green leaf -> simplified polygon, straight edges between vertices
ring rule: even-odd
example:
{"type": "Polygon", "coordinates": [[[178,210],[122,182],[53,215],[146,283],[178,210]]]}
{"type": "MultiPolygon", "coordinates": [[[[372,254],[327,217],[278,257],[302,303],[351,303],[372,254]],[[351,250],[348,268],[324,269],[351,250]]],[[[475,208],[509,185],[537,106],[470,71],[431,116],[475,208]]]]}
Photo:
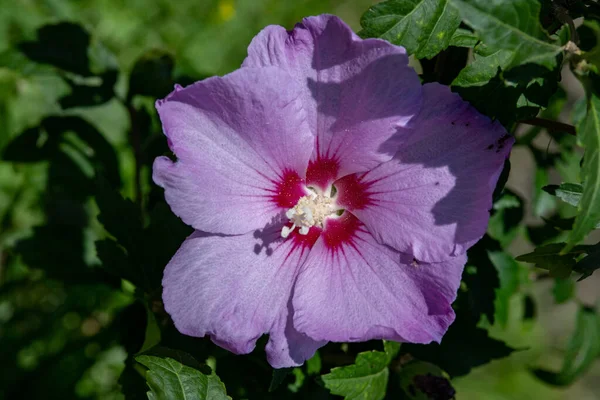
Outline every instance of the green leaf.
{"type": "Polygon", "coordinates": [[[500,242],[501,247],[506,247],[511,243],[519,232],[520,224],[524,215],[524,204],[522,199],[515,193],[506,189],[502,196],[494,202],[491,216],[488,227],[488,234],[493,238],[500,242]]]}
{"type": "Polygon", "coordinates": [[[569,277],[576,262],[575,258],[585,252],[588,247],[578,246],[565,253],[562,252],[564,248],[564,243],[554,243],[535,248],[534,252],[518,256],[516,260],[530,263],[534,263],[537,268],[545,269],[549,271],[552,276],[558,278],[565,279],[569,277]]]}
{"type": "Polygon", "coordinates": [[[494,251],[502,251],[498,242],[492,239],[489,235],[486,235],[468,251],[468,255],[467,268],[465,268],[462,279],[468,290],[464,295],[473,320],[479,321],[482,315],[486,316],[489,322],[493,324],[495,320],[495,305],[496,293],[500,286],[500,280],[498,270],[490,259],[490,253],[494,251]]]}
{"type": "Polygon", "coordinates": [[[556,278],[554,284],[552,291],[556,304],[562,304],[574,297],[575,291],[575,282],[571,279],[568,278],[564,279],[560,279],[556,278]]]}
{"type": "Polygon", "coordinates": [[[136,62],[130,75],[128,99],[136,95],[149,96],[155,98],[165,97],[173,88],[173,78],[174,60],[171,55],[158,50],[152,50],[141,56],[136,62]]]}
{"type": "Polygon", "coordinates": [[[400,385],[407,399],[413,400],[449,399],[453,399],[456,393],[449,380],[447,375],[442,369],[435,365],[427,362],[417,361],[412,361],[403,366],[399,373],[400,385]]]}
{"type": "Polygon", "coordinates": [[[452,86],[463,87],[481,86],[486,84],[497,75],[499,69],[504,69],[509,65],[512,55],[510,51],[504,50],[499,50],[486,56],[476,54],[473,62],[462,69],[460,73],[452,83],[452,86]]]}
{"type": "Polygon", "coordinates": [[[307,373],[309,375],[317,375],[321,372],[322,364],[322,363],[319,351],[317,351],[313,357],[306,361],[307,373]]]}
{"type": "Polygon", "coordinates": [[[37,62],[50,64],[64,70],[84,76],[91,75],[89,68],[88,52],[88,48],[90,41],[90,34],[79,25],[68,22],[63,22],[53,25],[45,25],[37,30],[37,41],[25,42],[21,43],[19,47],[29,58],[37,62]]]}
{"type": "Polygon", "coordinates": [[[571,183],[563,183],[560,185],[548,185],[541,188],[546,192],[550,194],[559,198],[565,202],[573,206],[577,207],[581,199],[583,191],[583,187],[581,184],[571,183]]]}
{"type": "Polygon", "coordinates": [[[539,21],[540,5],[537,0],[449,0],[451,4],[457,8],[462,18],[476,33],[485,44],[493,51],[502,50],[509,50],[512,54],[508,68],[528,63],[540,64],[552,70],[557,64],[556,56],[562,51],[561,46],[550,42],[539,21]]]}
{"type": "Polygon", "coordinates": [[[147,383],[151,390],[148,394],[149,400],[212,400],[231,399],[226,393],[225,387],[218,377],[214,373],[210,375],[206,375],[195,369],[183,365],[173,359],[142,355],[135,358],[137,361],[148,368],[146,375],[147,383]]]}
{"type": "Polygon", "coordinates": [[[449,46],[461,47],[472,48],[476,46],[480,39],[472,32],[468,30],[459,28],[453,34],[450,41],[449,46]]]}
{"type": "Polygon", "coordinates": [[[384,341],[384,352],[375,351],[359,353],[354,364],[349,366],[333,368],[330,373],[322,376],[326,388],[330,390],[332,394],[344,396],[346,400],[380,400],[385,397],[389,374],[388,365],[397,353],[400,347],[399,343],[384,341]]]}
{"type": "Polygon", "coordinates": [[[494,303],[495,313],[495,319],[501,326],[506,327],[508,323],[510,307],[510,298],[518,291],[520,284],[520,269],[518,263],[516,263],[513,257],[502,251],[489,251],[488,254],[490,259],[496,268],[500,279],[500,288],[496,290],[496,295],[494,303]]]}
{"type": "Polygon", "coordinates": [[[600,223],[600,98],[591,93],[588,102],[588,107],[586,117],[582,125],[582,129],[578,129],[578,141],[585,149],[585,154],[583,164],[581,170],[581,178],[583,182],[583,191],[573,229],[567,241],[566,252],[584,239],[586,235],[600,223]]]}
{"type": "Polygon", "coordinates": [[[592,275],[595,270],[600,269],[600,244],[596,244],[595,246],[591,247],[589,252],[587,256],[581,259],[573,268],[573,270],[582,274],[578,281],[585,279],[592,275]]]}
{"type": "Polygon", "coordinates": [[[592,309],[581,307],[577,315],[575,331],[568,345],[561,370],[557,373],[541,369],[534,370],[535,375],[547,383],[558,386],[565,386],[569,385],[586,372],[600,354],[600,316],[592,309]]]}
{"type": "Polygon", "coordinates": [[[275,391],[283,382],[292,372],[293,368],[282,368],[278,369],[273,369],[271,383],[270,383],[268,391],[271,392],[275,391]]]}
{"type": "Polygon", "coordinates": [[[448,47],[456,30],[461,22],[458,12],[450,6],[448,0],[390,0],[372,6],[361,18],[361,26],[365,29],[359,33],[363,37],[378,37],[389,41],[395,44],[404,46],[410,54],[414,54],[418,58],[431,58],[448,47]]]}

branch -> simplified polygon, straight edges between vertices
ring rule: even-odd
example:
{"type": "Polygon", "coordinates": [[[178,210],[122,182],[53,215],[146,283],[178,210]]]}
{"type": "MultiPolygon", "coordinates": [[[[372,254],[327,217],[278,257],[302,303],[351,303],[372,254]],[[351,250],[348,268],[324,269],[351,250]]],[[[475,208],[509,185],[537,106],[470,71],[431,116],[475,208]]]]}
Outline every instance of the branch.
{"type": "Polygon", "coordinates": [[[535,117],[537,118],[533,118],[519,121],[519,123],[522,123],[534,126],[538,126],[546,129],[552,132],[563,132],[572,135],[576,135],[576,130],[574,126],[556,121],[535,117]]]}

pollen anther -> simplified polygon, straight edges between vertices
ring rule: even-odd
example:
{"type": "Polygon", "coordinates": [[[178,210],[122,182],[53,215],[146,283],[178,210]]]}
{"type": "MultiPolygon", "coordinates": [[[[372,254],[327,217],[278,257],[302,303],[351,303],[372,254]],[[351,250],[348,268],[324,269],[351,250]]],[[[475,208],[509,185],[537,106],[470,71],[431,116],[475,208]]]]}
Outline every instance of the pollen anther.
{"type": "Polygon", "coordinates": [[[322,227],[326,218],[332,216],[336,216],[337,208],[334,199],[324,194],[317,193],[310,189],[308,189],[311,193],[300,198],[297,204],[286,212],[286,216],[292,223],[292,227],[286,226],[282,227],[281,236],[286,239],[295,228],[299,228],[299,233],[306,236],[312,226],[322,227]]]}

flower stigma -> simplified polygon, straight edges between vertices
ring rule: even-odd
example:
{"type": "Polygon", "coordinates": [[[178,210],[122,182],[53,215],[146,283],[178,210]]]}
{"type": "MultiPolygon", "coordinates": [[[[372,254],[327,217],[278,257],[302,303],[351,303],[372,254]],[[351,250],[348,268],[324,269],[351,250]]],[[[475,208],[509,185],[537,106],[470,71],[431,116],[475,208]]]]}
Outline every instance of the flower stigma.
{"type": "Polygon", "coordinates": [[[300,198],[295,206],[287,211],[285,215],[292,223],[292,227],[283,226],[281,233],[282,238],[287,238],[293,232],[295,228],[299,228],[299,233],[306,236],[312,226],[316,226],[322,228],[325,220],[329,217],[337,215],[339,210],[330,194],[336,193],[332,185],[331,190],[327,190],[326,193],[320,193],[312,188],[308,188],[309,194],[300,198]]]}

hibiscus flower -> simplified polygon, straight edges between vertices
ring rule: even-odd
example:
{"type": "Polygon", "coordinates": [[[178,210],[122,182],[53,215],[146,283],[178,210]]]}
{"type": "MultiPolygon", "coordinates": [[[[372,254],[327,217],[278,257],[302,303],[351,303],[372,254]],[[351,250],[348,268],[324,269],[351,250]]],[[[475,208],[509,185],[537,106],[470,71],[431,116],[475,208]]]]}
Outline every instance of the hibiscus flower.
{"type": "Polygon", "coordinates": [[[416,73],[409,67],[405,50],[380,39],[361,39],[336,16],[324,15],[305,19],[290,32],[279,26],[268,26],[253,39],[242,67],[226,76],[209,78],[184,88],[179,87],[156,105],[175,161],[163,156],[155,160],[152,179],[165,190],[165,197],[173,212],[197,231],[187,238],[165,269],[163,282],[165,307],[180,332],[200,338],[208,334],[214,343],[237,354],[251,353],[260,335],[269,334],[266,350],[269,363],[276,368],[300,365],[328,341],[347,342],[380,339],[418,343],[439,342],[455,317],[451,304],[455,299],[466,260],[465,251],[483,236],[488,222],[494,188],[513,141],[500,124],[489,120],[444,86],[434,83],[422,85],[416,73]]]}

